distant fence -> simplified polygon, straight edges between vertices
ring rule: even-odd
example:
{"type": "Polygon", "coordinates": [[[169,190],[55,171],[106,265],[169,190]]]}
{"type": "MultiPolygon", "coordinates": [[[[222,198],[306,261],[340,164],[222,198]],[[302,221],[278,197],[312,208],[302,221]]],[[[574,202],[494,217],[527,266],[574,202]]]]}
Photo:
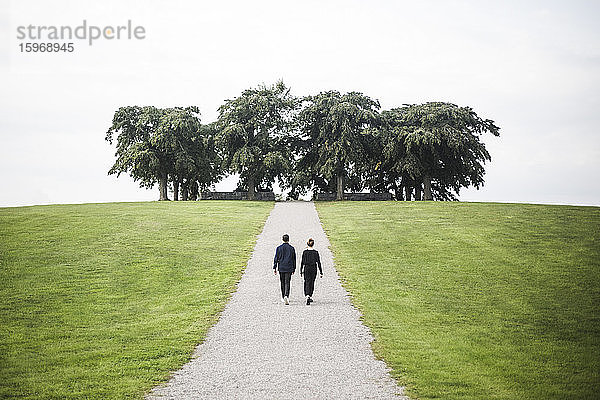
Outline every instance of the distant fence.
{"type": "MultiPolygon", "coordinates": [[[[392,200],[392,193],[344,193],[343,198],[350,201],[385,201],[392,200]]],[[[331,201],[336,200],[336,193],[316,193],[313,200],[320,201],[331,201]]]]}
{"type": "MultiPolygon", "coordinates": [[[[248,200],[248,192],[201,192],[199,196],[199,200],[248,200]]],[[[269,192],[255,192],[255,200],[266,201],[275,201],[275,195],[273,191],[269,192]]]]}

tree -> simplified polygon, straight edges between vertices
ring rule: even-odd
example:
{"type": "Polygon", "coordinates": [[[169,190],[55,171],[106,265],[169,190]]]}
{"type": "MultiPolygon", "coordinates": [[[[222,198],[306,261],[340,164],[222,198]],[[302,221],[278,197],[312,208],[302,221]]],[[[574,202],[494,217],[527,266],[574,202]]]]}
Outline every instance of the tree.
{"type": "Polygon", "coordinates": [[[368,157],[370,161],[363,164],[364,166],[365,185],[372,191],[382,193],[392,191],[393,195],[396,200],[404,200],[403,186],[407,181],[407,176],[400,170],[395,167],[403,165],[398,161],[405,159],[406,153],[403,142],[399,141],[397,137],[391,139],[390,127],[396,125],[393,121],[389,121],[396,115],[389,111],[382,111],[380,114],[380,126],[370,135],[371,139],[371,143],[368,147],[369,151],[368,157]]]}
{"type": "Polygon", "coordinates": [[[198,107],[183,107],[164,109],[158,131],[158,135],[163,135],[171,140],[171,149],[173,160],[173,167],[171,172],[173,187],[174,199],[178,201],[180,189],[183,201],[191,198],[197,198],[198,190],[203,190],[217,181],[222,176],[214,143],[214,124],[208,125],[201,125],[198,107]]]}
{"type": "Polygon", "coordinates": [[[296,164],[296,172],[292,181],[293,191],[299,191],[311,188],[316,188],[330,192],[335,191],[338,200],[343,200],[345,185],[358,191],[363,183],[361,163],[368,159],[370,141],[368,128],[377,126],[379,103],[358,92],[350,92],[343,95],[336,91],[329,91],[304,98],[305,105],[298,117],[298,121],[302,137],[297,146],[299,158],[296,164]]]}
{"type": "Polygon", "coordinates": [[[223,163],[224,168],[232,172],[240,174],[239,189],[247,188],[249,199],[254,199],[256,190],[261,188],[270,189],[276,178],[281,177],[289,170],[291,157],[288,134],[291,127],[293,113],[297,106],[297,102],[283,82],[279,81],[274,85],[268,87],[263,85],[255,89],[247,89],[237,98],[227,101],[219,108],[218,129],[218,145],[222,149],[223,163]]]}
{"type": "Polygon", "coordinates": [[[167,193],[167,182],[171,161],[169,155],[165,150],[164,137],[156,135],[162,114],[161,110],[155,107],[128,106],[119,108],[115,113],[112,124],[107,133],[105,138],[111,145],[113,141],[113,136],[117,135],[117,149],[115,154],[117,158],[108,175],[115,174],[119,175],[124,172],[129,173],[134,180],[140,182],[140,187],[152,188],[155,183],[159,182],[160,200],[168,200],[167,193]]]}
{"type": "Polygon", "coordinates": [[[115,134],[117,142],[116,161],[109,171],[109,174],[129,173],[143,187],[153,187],[155,183],[159,183],[160,200],[168,200],[168,184],[170,176],[173,184],[174,198],[178,199],[180,184],[183,189],[184,196],[187,200],[189,189],[195,189],[196,195],[199,186],[205,187],[215,182],[220,176],[219,164],[214,144],[214,130],[201,126],[198,107],[181,107],[162,109],[151,107],[130,106],[119,108],[113,118],[113,123],[106,134],[106,140],[112,145],[115,134]]]}
{"type": "Polygon", "coordinates": [[[478,188],[484,183],[483,176],[485,172],[483,164],[492,159],[479,137],[484,133],[489,132],[499,137],[499,129],[492,120],[480,118],[470,107],[460,107],[452,103],[431,102],[419,105],[407,105],[383,113],[385,122],[383,133],[385,139],[384,156],[387,170],[395,177],[400,177],[405,190],[406,199],[409,200],[413,188],[418,201],[423,188],[424,200],[443,199],[456,199],[461,187],[474,186],[478,188]]]}
{"type": "Polygon", "coordinates": [[[218,131],[215,122],[208,124],[203,124],[200,126],[199,135],[197,136],[196,145],[192,147],[194,154],[194,160],[196,160],[195,168],[189,179],[190,184],[187,189],[191,200],[196,200],[200,191],[208,190],[213,184],[217,182],[223,177],[224,173],[223,169],[221,168],[222,160],[219,154],[216,143],[216,139],[218,131]]]}

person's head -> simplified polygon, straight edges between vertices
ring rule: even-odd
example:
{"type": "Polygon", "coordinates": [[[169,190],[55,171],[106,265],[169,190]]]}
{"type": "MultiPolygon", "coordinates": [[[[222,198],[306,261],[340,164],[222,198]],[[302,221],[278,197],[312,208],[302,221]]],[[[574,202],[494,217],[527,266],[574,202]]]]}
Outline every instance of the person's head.
{"type": "Polygon", "coordinates": [[[283,242],[287,242],[285,243],[289,242],[289,236],[288,234],[284,234],[282,238],[283,242]]]}
{"type": "Polygon", "coordinates": [[[309,238],[307,242],[308,247],[313,247],[314,245],[314,240],[311,238],[309,238]]]}

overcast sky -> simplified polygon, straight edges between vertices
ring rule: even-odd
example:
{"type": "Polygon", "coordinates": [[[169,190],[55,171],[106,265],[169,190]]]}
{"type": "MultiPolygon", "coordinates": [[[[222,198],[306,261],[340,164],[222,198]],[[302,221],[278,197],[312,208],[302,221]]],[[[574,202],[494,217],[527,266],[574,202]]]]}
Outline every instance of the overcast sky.
{"type": "MultiPolygon", "coordinates": [[[[296,95],[315,94],[323,90],[360,91],[380,101],[382,109],[428,101],[446,101],[473,108],[482,117],[493,119],[501,129],[501,136],[484,138],[492,157],[482,190],[461,190],[461,201],[498,201],[600,205],[600,23],[600,1],[222,1],[96,1],[0,0],[0,206],[58,203],[157,200],[159,189],[143,190],[127,176],[107,176],[114,159],[114,149],[103,139],[117,107],[129,105],[200,106],[203,122],[215,121],[218,106],[247,88],[283,79],[296,95]],[[17,26],[80,26],[85,19],[88,25],[105,26],[127,25],[127,20],[146,29],[144,40],[99,40],[89,47],[86,41],[75,40],[73,53],[20,53],[17,26]]],[[[236,183],[229,179],[217,188],[230,191],[236,183]]]]}

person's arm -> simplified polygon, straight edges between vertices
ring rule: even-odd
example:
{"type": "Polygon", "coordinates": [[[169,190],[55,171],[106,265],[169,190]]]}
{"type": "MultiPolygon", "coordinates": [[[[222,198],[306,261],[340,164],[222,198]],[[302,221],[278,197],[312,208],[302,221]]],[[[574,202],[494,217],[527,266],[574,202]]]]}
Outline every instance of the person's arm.
{"type": "Polygon", "coordinates": [[[320,257],[318,251],[316,251],[316,260],[319,270],[321,277],[323,276],[322,265],[321,267],[320,257]]]}
{"type": "Polygon", "coordinates": [[[303,271],[306,259],[306,250],[304,250],[302,254],[301,261],[300,273],[301,277],[303,275],[303,271]]]}
{"type": "Polygon", "coordinates": [[[292,254],[293,268],[292,275],[295,272],[296,268],[296,255],[295,250],[296,249],[292,248],[292,254]]]}
{"type": "Polygon", "coordinates": [[[275,254],[274,261],[273,269],[275,274],[277,273],[277,266],[279,262],[280,256],[279,252],[280,250],[279,246],[278,248],[277,246],[275,254]]]}

